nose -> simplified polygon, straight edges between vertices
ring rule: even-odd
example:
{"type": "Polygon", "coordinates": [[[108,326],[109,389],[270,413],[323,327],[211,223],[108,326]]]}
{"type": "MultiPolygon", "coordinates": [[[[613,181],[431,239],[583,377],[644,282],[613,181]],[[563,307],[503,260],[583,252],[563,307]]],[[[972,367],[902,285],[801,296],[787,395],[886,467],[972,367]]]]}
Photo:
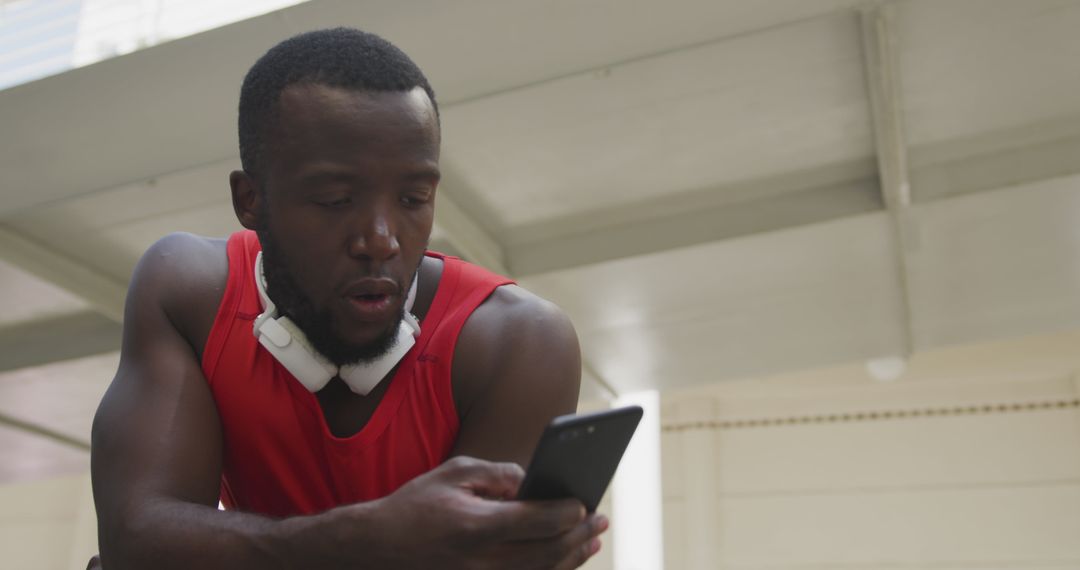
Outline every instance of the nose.
{"type": "Polygon", "coordinates": [[[349,254],[356,258],[379,262],[391,259],[400,253],[400,245],[397,238],[396,226],[387,209],[373,203],[371,210],[358,216],[349,239],[349,254]]]}

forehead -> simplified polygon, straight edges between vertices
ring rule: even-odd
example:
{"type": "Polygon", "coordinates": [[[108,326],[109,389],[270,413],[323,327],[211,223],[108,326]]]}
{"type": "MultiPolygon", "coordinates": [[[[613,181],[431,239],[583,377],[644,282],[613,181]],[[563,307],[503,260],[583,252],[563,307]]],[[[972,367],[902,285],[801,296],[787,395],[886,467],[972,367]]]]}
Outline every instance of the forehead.
{"type": "Polygon", "coordinates": [[[418,87],[410,91],[363,91],[313,84],[290,85],[283,90],[278,103],[275,124],[268,129],[275,161],[316,159],[325,160],[355,160],[357,155],[370,156],[374,153],[395,156],[402,159],[437,160],[439,149],[439,128],[433,104],[423,89],[418,87]]]}

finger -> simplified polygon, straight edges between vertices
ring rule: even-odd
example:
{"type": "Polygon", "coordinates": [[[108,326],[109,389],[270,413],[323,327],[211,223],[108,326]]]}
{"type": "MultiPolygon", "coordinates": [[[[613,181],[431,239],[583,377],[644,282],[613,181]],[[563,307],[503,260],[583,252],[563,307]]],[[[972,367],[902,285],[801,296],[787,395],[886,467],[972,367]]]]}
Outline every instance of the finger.
{"type": "Polygon", "coordinates": [[[590,558],[600,551],[602,547],[602,542],[599,537],[595,537],[575,549],[569,555],[552,568],[555,570],[570,570],[578,568],[582,565],[590,558]]]}
{"type": "Polygon", "coordinates": [[[553,567],[557,570],[567,570],[579,567],[600,550],[603,545],[599,535],[606,531],[609,525],[607,518],[601,515],[591,515],[585,522],[562,538],[563,546],[566,550],[565,556],[553,567]]]}
{"type": "Polygon", "coordinates": [[[524,477],[524,471],[520,466],[514,463],[497,463],[464,456],[459,456],[451,459],[443,465],[450,482],[471,490],[476,494],[483,497],[507,499],[514,497],[524,477]]]}
{"type": "Polygon", "coordinates": [[[539,540],[506,543],[512,550],[513,568],[575,568],[597,552],[600,546],[598,537],[607,527],[607,519],[601,516],[594,516],[586,519],[561,535],[539,540]]]}
{"type": "Polygon", "coordinates": [[[545,501],[510,501],[493,505],[493,518],[501,531],[500,538],[509,541],[536,541],[561,536],[582,524],[586,519],[585,509],[581,502],[574,499],[562,499],[545,501]]]}

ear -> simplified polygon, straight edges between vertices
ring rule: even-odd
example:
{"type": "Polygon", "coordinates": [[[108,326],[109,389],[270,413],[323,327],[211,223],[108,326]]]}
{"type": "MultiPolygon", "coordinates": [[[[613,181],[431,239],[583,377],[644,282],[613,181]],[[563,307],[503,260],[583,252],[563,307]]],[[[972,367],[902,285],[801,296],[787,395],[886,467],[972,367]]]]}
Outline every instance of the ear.
{"type": "Polygon", "coordinates": [[[260,226],[259,216],[261,201],[263,197],[257,187],[256,182],[251,175],[241,169],[230,172],[229,180],[231,188],[232,203],[236,217],[243,227],[250,230],[257,230],[260,226]]]}

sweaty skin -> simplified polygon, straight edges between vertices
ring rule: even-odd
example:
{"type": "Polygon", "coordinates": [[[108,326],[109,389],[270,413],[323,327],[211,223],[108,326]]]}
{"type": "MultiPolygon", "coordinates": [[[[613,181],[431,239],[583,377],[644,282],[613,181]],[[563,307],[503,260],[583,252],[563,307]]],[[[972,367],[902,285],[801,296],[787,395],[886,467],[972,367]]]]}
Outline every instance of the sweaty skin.
{"type": "MultiPolygon", "coordinates": [[[[216,511],[222,466],[222,437],[217,411],[198,363],[228,278],[225,241],[173,233],[151,247],[136,267],[127,299],[121,364],[94,420],[92,474],[104,568],[157,568],[576,568],[595,552],[607,523],[602,516],[587,516],[578,501],[527,502],[505,501],[515,495],[533,447],[549,418],[575,409],[581,374],[577,337],[563,312],[517,286],[502,286],[472,314],[459,335],[452,371],[453,395],[462,424],[451,460],[380,500],[340,507],[317,515],[273,520],[254,514],[216,511]]],[[[330,311],[336,336],[357,346],[370,342],[395,322],[351,310],[345,292],[358,278],[377,277],[406,285],[419,264],[418,297],[413,311],[423,320],[441,277],[442,262],[422,256],[431,232],[438,176],[439,133],[433,106],[423,91],[364,93],[319,85],[293,85],[283,92],[262,173],[233,172],[230,178],[234,208],[242,226],[272,233],[283,265],[316,308],[330,311]]],[[[385,393],[386,381],[366,396],[355,395],[337,379],[317,394],[329,427],[339,436],[361,430],[385,393]]],[[[394,295],[392,302],[399,309],[404,295],[394,295]]]]}

